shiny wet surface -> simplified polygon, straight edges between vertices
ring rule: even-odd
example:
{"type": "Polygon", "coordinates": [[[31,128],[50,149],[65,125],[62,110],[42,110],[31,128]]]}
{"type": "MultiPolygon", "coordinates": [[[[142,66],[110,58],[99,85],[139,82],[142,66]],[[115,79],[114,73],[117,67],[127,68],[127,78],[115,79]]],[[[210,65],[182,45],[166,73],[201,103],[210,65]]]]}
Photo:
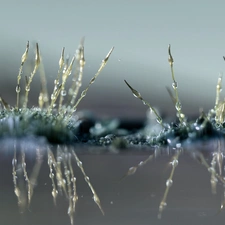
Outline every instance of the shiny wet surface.
{"type": "MultiPolygon", "coordinates": [[[[167,207],[163,212],[161,221],[157,218],[159,205],[162,198],[171,169],[170,161],[173,155],[161,155],[152,161],[137,170],[135,174],[127,177],[120,182],[120,178],[127,172],[129,168],[137,164],[148,157],[148,153],[132,153],[128,151],[122,154],[96,155],[92,154],[78,155],[83,164],[84,168],[101,200],[102,206],[105,212],[104,217],[92,199],[92,194],[84,180],[79,168],[74,163],[74,172],[77,179],[77,191],[79,198],[76,207],[76,211],[74,219],[76,225],[96,224],[101,225],[105,224],[120,225],[128,224],[132,225],[147,224],[211,224],[223,224],[225,219],[225,212],[218,213],[221,204],[224,191],[222,183],[218,182],[216,195],[212,194],[210,182],[210,174],[207,169],[199,162],[186,153],[181,154],[173,179],[173,184],[169,192],[167,200],[167,207]]],[[[65,197],[59,195],[57,198],[57,205],[55,206],[51,195],[52,185],[49,175],[49,168],[45,157],[38,178],[38,185],[34,188],[34,193],[30,207],[21,214],[17,204],[17,199],[14,193],[12,177],[12,155],[9,150],[9,154],[1,153],[0,162],[0,224],[9,225],[19,224],[24,225],[50,225],[48,224],[60,225],[71,224],[67,213],[68,203],[65,197]]],[[[27,170],[29,175],[31,166],[27,158],[27,170]]]]}

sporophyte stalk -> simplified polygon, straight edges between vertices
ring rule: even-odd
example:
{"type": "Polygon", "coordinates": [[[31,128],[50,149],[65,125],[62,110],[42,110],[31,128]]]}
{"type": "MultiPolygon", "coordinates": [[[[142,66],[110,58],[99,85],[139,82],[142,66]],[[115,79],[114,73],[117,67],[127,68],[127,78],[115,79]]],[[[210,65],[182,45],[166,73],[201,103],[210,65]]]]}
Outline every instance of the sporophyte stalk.
{"type": "Polygon", "coordinates": [[[12,174],[13,178],[14,192],[17,198],[20,211],[23,212],[31,205],[34,189],[38,182],[38,176],[42,166],[46,158],[49,169],[49,176],[52,186],[52,195],[55,205],[57,202],[57,198],[61,193],[68,201],[68,213],[71,225],[74,224],[74,215],[78,198],[76,183],[76,178],[73,167],[75,163],[80,170],[93,195],[93,198],[103,215],[104,213],[100,200],[85,171],[82,163],[78,157],[74,149],[74,144],[79,143],[79,126],[80,122],[78,117],[74,115],[80,102],[86,95],[89,89],[106,65],[112,52],[114,47],[110,49],[106,56],[102,61],[98,70],[85,89],[79,95],[79,91],[82,85],[82,79],[85,65],[84,48],[84,39],[82,39],[75,54],[70,61],[64,57],[65,48],[63,48],[59,61],[59,67],[57,76],[54,81],[54,88],[51,95],[48,95],[46,78],[43,68],[43,64],[38,43],[36,43],[34,68],[30,74],[23,77],[23,71],[24,65],[27,61],[30,46],[28,42],[24,53],[21,58],[21,65],[17,76],[16,93],[16,105],[11,107],[5,98],[0,97],[1,108],[0,115],[0,131],[1,153],[7,154],[12,156],[12,174]],[[38,107],[28,107],[29,95],[33,78],[38,71],[40,74],[41,88],[38,100],[38,107]],[[24,93],[22,93],[21,80],[25,78],[25,84],[24,93]],[[71,84],[68,90],[65,89],[68,82],[71,84]],[[27,170],[27,165],[33,169],[31,171],[27,170]],[[72,82],[69,80],[74,72],[72,82]]]}

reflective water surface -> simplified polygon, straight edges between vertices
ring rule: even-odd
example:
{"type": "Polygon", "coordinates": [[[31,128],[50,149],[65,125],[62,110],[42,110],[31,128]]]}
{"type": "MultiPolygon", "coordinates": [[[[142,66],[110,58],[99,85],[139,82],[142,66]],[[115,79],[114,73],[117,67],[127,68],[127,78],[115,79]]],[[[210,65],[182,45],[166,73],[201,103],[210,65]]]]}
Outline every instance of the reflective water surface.
{"type": "MultiPolygon", "coordinates": [[[[120,178],[127,173],[129,168],[148,158],[149,154],[153,154],[153,152],[127,151],[117,154],[92,154],[85,152],[85,154],[77,154],[79,158],[83,163],[84,169],[101,201],[101,205],[105,213],[104,217],[92,198],[93,195],[84,179],[83,175],[76,163],[74,159],[72,160],[74,176],[76,177],[76,187],[78,198],[76,205],[74,220],[74,224],[81,225],[92,224],[129,225],[149,224],[223,224],[225,219],[225,212],[219,210],[224,200],[224,189],[223,178],[224,170],[223,153],[224,151],[222,147],[218,150],[218,145],[213,142],[208,142],[204,144],[205,153],[203,150],[201,155],[191,154],[187,152],[195,151],[200,145],[189,146],[186,151],[182,152],[179,157],[179,163],[176,167],[173,178],[173,184],[169,190],[166,201],[167,205],[162,213],[162,218],[158,219],[159,206],[164,194],[166,187],[166,182],[171,174],[172,167],[171,163],[173,155],[166,151],[153,158],[150,162],[137,169],[136,173],[127,177],[121,181],[120,178]],[[215,186],[213,186],[213,174],[210,169],[205,166],[204,162],[208,163],[209,168],[214,167],[217,175],[214,176],[215,186]],[[222,156],[222,162],[214,158],[217,163],[213,164],[212,160],[215,155],[214,151],[222,156]],[[219,167],[223,168],[220,175],[219,167]],[[209,149],[214,146],[215,148],[209,149]]],[[[70,219],[67,213],[68,207],[68,198],[62,193],[57,196],[55,206],[52,195],[53,187],[51,179],[49,176],[50,170],[47,158],[47,154],[43,154],[43,161],[40,168],[39,174],[33,187],[33,193],[30,205],[22,208],[18,206],[18,200],[14,192],[13,169],[12,161],[14,156],[13,143],[7,145],[1,143],[0,162],[0,224],[9,225],[19,224],[24,225],[50,225],[48,224],[61,225],[70,224],[70,219]]],[[[20,152],[25,151],[26,169],[28,178],[32,184],[32,172],[35,162],[37,145],[33,145],[27,142],[27,149],[21,144],[20,152]],[[30,155],[27,150],[30,148],[30,155]]],[[[17,174],[17,184],[22,194],[22,187],[27,190],[26,176],[18,171],[22,168],[15,167],[17,174]]],[[[20,154],[17,154],[17,162],[20,162],[20,154]]],[[[41,150],[42,144],[38,145],[41,150]]],[[[52,148],[52,152],[57,151],[52,148]]]]}

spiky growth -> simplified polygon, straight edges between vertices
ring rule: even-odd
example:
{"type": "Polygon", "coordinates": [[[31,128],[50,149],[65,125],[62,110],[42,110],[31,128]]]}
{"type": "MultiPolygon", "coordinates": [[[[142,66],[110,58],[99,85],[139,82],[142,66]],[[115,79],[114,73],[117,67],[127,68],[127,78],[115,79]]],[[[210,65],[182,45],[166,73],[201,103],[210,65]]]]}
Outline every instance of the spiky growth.
{"type": "Polygon", "coordinates": [[[27,61],[29,49],[29,41],[27,44],[26,49],[21,59],[21,64],[17,78],[16,93],[16,104],[14,107],[9,105],[3,98],[0,98],[2,108],[0,112],[0,141],[9,139],[11,144],[6,151],[13,148],[12,172],[14,187],[14,191],[17,197],[19,206],[22,212],[30,205],[40,169],[43,162],[46,157],[49,168],[49,176],[52,182],[52,195],[55,204],[59,192],[65,196],[68,200],[68,213],[72,225],[74,222],[73,217],[78,196],[76,189],[76,178],[73,169],[73,162],[75,162],[80,169],[93,195],[93,199],[103,214],[104,214],[99,198],[84,170],[82,163],[75,152],[71,144],[77,142],[77,136],[79,124],[76,117],[73,116],[81,100],[85,97],[87,92],[105,66],[113,50],[113,47],[102,61],[98,70],[85,89],[81,92],[80,97],[78,95],[82,82],[83,73],[85,64],[83,38],[78,48],[70,63],[64,59],[64,53],[65,49],[63,48],[59,62],[59,67],[58,74],[54,82],[54,88],[50,98],[47,89],[45,76],[38,44],[36,44],[35,63],[33,70],[29,76],[22,77],[24,65],[27,61]],[[32,80],[39,69],[40,71],[41,89],[38,100],[39,106],[37,107],[28,108],[29,96],[32,80]],[[27,154],[30,154],[35,152],[35,162],[31,174],[27,171],[26,162],[27,154]],[[66,85],[73,70],[73,64],[76,64],[73,79],[71,86],[67,93],[66,85]],[[26,80],[24,97],[23,95],[21,99],[21,78],[26,80]],[[30,140],[30,144],[26,143],[30,140]]]}
{"type": "Polygon", "coordinates": [[[90,81],[87,87],[81,93],[80,97],[77,99],[82,80],[83,72],[85,63],[83,40],[70,63],[64,61],[64,48],[63,48],[59,62],[59,68],[57,77],[54,82],[54,89],[49,100],[46,84],[46,79],[42,70],[40,71],[42,87],[38,98],[39,107],[27,108],[29,97],[30,87],[34,76],[42,63],[38,44],[36,44],[35,64],[30,76],[25,76],[26,83],[25,86],[25,95],[22,102],[20,102],[20,95],[21,91],[20,82],[24,64],[28,58],[29,42],[27,44],[26,50],[22,56],[20,69],[17,78],[17,84],[16,89],[17,97],[16,106],[12,107],[2,98],[0,98],[2,109],[0,112],[1,126],[0,133],[0,137],[7,136],[15,136],[15,137],[28,135],[43,136],[47,138],[49,142],[59,143],[76,142],[74,137],[76,134],[77,126],[76,122],[72,116],[76,110],[81,100],[85,97],[88,90],[105,66],[113,50],[113,47],[102,62],[99,69],[95,75],[90,81]],[[68,93],[65,89],[65,86],[68,79],[72,72],[73,65],[76,61],[77,66],[74,73],[74,78],[68,93]],[[65,102],[65,95],[68,95],[66,104],[65,102]],[[10,128],[12,125],[14,129],[10,128]],[[57,100],[58,102],[58,109],[57,106],[57,100]]]}
{"type": "MultiPolygon", "coordinates": [[[[135,173],[137,169],[153,159],[162,151],[166,148],[163,147],[169,147],[173,155],[172,159],[170,162],[172,169],[169,177],[166,182],[166,189],[159,206],[158,218],[161,218],[163,210],[164,210],[167,204],[166,200],[170,189],[173,183],[173,178],[175,170],[178,164],[181,153],[186,152],[192,155],[196,159],[202,163],[202,165],[206,167],[211,176],[210,181],[213,195],[215,194],[218,181],[222,183],[224,187],[224,194],[225,192],[225,183],[224,174],[225,170],[222,167],[224,163],[224,151],[223,147],[225,131],[225,101],[220,99],[220,93],[222,89],[222,78],[220,75],[216,88],[216,98],[214,107],[206,114],[202,111],[199,117],[196,121],[188,121],[187,117],[183,114],[181,102],[180,103],[178,92],[178,84],[175,78],[173,65],[174,61],[171,51],[171,47],[169,44],[168,51],[168,60],[171,69],[173,94],[171,90],[167,88],[170,95],[175,106],[178,121],[170,124],[164,122],[153,106],[145,100],[143,98],[140,93],[136,90],[125,80],[126,84],[132,92],[134,96],[141,100],[143,104],[148,106],[152,114],[154,114],[156,121],[161,127],[161,131],[158,133],[153,132],[155,126],[150,123],[144,131],[141,131],[136,135],[125,137],[131,145],[135,142],[147,146],[151,146],[155,148],[154,152],[146,160],[142,161],[137,165],[131,167],[123,177],[124,178],[135,173]],[[206,141],[213,138],[217,144],[217,151],[204,153],[197,146],[194,151],[189,149],[190,144],[194,149],[196,141],[206,141]],[[212,159],[208,163],[204,155],[212,159]]],[[[223,198],[220,210],[224,209],[225,201],[223,198]]]]}

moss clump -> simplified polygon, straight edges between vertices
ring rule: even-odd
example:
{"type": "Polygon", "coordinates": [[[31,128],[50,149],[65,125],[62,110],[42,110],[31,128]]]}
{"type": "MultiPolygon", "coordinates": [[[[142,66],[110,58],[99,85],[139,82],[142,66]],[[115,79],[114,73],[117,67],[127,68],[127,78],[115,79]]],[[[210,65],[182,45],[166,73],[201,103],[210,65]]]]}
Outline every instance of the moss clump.
{"type": "Polygon", "coordinates": [[[148,132],[140,132],[146,137],[144,143],[151,146],[153,145],[164,146],[168,145],[171,146],[176,146],[177,143],[193,143],[194,141],[203,140],[216,137],[224,137],[225,131],[225,101],[220,101],[220,93],[222,89],[222,77],[219,77],[218,82],[216,88],[216,99],[214,107],[206,114],[202,111],[199,117],[194,121],[188,121],[188,119],[185,115],[182,110],[182,105],[179,98],[178,91],[178,83],[175,78],[173,64],[174,64],[174,60],[171,53],[171,47],[169,44],[168,51],[169,56],[168,60],[170,65],[172,78],[172,86],[174,93],[169,89],[167,88],[175,107],[176,111],[177,121],[170,123],[165,123],[154,107],[143,98],[140,93],[136,90],[125,80],[125,82],[135,97],[141,100],[143,104],[148,106],[152,114],[154,114],[156,121],[161,127],[161,131],[152,135],[151,130],[155,124],[152,127],[152,124],[148,124],[148,132]]]}
{"type": "Polygon", "coordinates": [[[0,98],[2,109],[0,112],[0,138],[10,137],[39,136],[44,137],[51,143],[72,143],[80,141],[76,137],[79,133],[79,125],[78,118],[73,116],[80,102],[86,95],[89,88],[94,82],[106,64],[114,48],[111,49],[102,62],[97,72],[91,80],[86,88],[81,92],[80,97],[78,95],[82,82],[83,73],[85,64],[83,38],[73,58],[69,61],[64,59],[64,48],[63,48],[59,62],[59,67],[58,74],[54,82],[54,89],[50,97],[49,96],[46,85],[46,81],[45,74],[41,68],[40,71],[41,85],[42,85],[38,101],[39,105],[38,107],[28,108],[27,106],[29,98],[30,88],[33,78],[41,66],[43,66],[38,44],[36,44],[35,64],[33,70],[29,76],[25,76],[26,83],[24,89],[25,93],[21,101],[20,95],[21,97],[21,88],[20,81],[22,77],[23,67],[28,57],[29,45],[28,41],[26,49],[22,56],[20,69],[17,78],[17,83],[16,90],[17,98],[16,106],[12,107],[2,98],[0,98]],[[76,64],[74,71],[72,83],[69,78],[73,71],[73,65],[76,64]],[[71,82],[70,90],[66,90],[66,83],[71,82]]]}

